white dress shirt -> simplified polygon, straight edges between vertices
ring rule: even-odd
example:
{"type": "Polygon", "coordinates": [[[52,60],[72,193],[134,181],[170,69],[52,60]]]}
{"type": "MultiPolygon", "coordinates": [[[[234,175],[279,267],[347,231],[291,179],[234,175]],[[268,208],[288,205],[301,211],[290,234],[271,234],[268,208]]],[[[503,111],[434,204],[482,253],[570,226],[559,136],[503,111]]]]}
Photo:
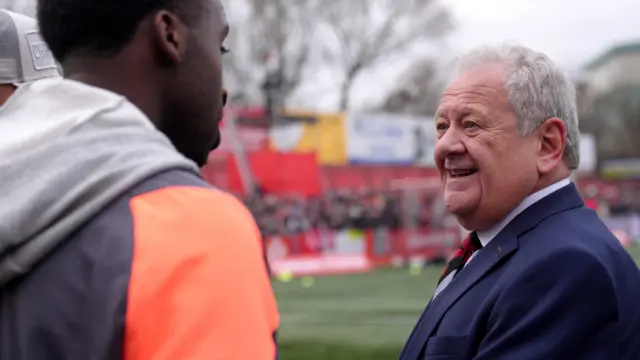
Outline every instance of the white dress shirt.
{"type": "MultiPolygon", "coordinates": [[[[487,246],[491,240],[497,236],[515,217],[534,204],[554,192],[570,184],[570,178],[565,178],[528,196],[517,206],[502,220],[493,226],[484,230],[476,231],[483,248],[487,246]]],[[[452,281],[457,271],[453,271],[437,287],[433,298],[439,295],[452,281]]],[[[475,251],[465,264],[465,267],[482,249],[475,251]]]]}
{"type": "MultiPolygon", "coordinates": [[[[495,225],[485,230],[476,231],[483,248],[505,228],[515,217],[534,204],[554,192],[570,184],[570,178],[565,178],[528,196],[517,206],[501,221],[495,225]]],[[[477,250],[470,258],[465,265],[469,263],[480,250],[477,250]]]]}

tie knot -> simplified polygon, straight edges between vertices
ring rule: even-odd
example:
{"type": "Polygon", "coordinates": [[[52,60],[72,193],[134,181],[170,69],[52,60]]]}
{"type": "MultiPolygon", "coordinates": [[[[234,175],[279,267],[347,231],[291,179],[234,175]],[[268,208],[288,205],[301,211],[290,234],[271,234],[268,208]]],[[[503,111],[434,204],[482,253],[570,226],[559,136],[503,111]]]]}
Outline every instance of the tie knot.
{"type": "Polygon", "coordinates": [[[483,247],[477,234],[475,231],[472,231],[464,240],[462,244],[462,248],[466,251],[471,252],[477,251],[483,247]]]}

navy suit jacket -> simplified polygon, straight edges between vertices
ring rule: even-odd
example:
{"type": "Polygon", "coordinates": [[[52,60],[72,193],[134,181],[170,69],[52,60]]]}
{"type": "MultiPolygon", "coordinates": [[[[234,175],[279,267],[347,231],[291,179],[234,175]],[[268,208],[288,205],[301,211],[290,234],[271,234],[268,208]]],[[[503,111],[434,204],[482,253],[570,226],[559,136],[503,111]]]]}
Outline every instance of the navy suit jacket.
{"type": "Polygon", "coordinates": [[[400,357],[401,360],[630,360],[640,360],[640,272],[636,263],[594,212],[585,206],[575,187],[572,183],[538,201],[515,218],[460,271],[449,286],[427,306],[410,336],[400,357]]]}

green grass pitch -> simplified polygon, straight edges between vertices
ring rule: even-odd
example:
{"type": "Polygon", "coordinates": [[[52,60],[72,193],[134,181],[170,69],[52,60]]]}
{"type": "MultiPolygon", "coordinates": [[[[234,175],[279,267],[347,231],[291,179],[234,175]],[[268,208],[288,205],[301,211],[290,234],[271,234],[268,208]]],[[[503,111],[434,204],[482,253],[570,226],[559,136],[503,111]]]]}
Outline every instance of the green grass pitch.
{"type": "MultiPolygon", "coordinates": [[[[425,269],[419,275],[413,275],[406,269],[393,269],[379,270],[365,274],[315,277],[312,286],[304,286],[302,279],[294,279],[286,283],[274,281],[274,287],[279,305],[281,320],[279,335],[280,360],[387,360],[396,359],[407,337],[424,307],[430,298],[442,268],[434,267],[425,269]]],[[[633,256],[640,264],[640,246],[630,249],[633,256]]]]}

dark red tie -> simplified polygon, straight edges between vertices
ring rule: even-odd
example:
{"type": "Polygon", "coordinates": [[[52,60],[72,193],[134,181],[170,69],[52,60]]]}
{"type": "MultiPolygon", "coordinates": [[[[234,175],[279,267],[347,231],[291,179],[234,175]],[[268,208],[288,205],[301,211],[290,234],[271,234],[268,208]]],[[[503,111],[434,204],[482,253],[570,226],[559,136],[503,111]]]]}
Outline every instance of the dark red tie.
{"type": "Polygon", "coordinates": [[[473,231],[466,237],[459,248],[454,254],[452,258],[447,265],[438,283],[438,284],[450,274],[454,271],[462,269],[473,253],[483,247],[475,231],[473,231]]]}

